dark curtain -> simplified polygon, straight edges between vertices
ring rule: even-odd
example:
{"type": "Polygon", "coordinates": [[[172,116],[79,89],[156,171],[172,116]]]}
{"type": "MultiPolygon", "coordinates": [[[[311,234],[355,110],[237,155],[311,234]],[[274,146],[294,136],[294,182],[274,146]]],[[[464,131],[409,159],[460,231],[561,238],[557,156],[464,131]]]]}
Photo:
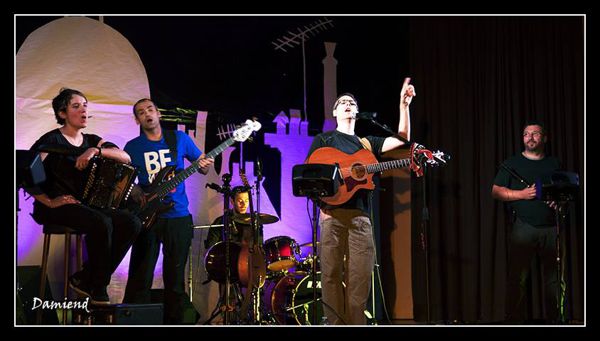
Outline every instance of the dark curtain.
{"type": "MultiPolygon", "coordinates": [[[[441,149],[453,156],[446,167],[427,170],[425,192],[422,178],[412,178],[413,246],[413,290],[416,319],[421,321],[459,323],[483,323],[503,320],[507,250],[508,216],[502,203],[491,198],[492,184],[500,163],[506,158],[523,150],[522,129],[526,119],[536,119],[545,123],[548,134],[547,152],[559,158],[565,169],[579,173],[582,189],[584,184],[584,86],[583,17],[414,17],[410,23],[410,72],[417,90],[417,97],[411,115],[413,126],[412,139],[432,149],[441,149]],[[420,236],[424,226],[428,236],[427,253],[421,247],[420,236]],[[423,201],[429,209],[430,221],[423,223],[423,201]],[[429,255],[429,267],[425,266],[425,254],[429,255]],[[429,285],[429,306],[427,298],[427,281],[429,285]]],[[[583,189],[578,202],[571,206],[571,220],[562,232],[566,247],[568,318],[583,320],[583,189]]]]}

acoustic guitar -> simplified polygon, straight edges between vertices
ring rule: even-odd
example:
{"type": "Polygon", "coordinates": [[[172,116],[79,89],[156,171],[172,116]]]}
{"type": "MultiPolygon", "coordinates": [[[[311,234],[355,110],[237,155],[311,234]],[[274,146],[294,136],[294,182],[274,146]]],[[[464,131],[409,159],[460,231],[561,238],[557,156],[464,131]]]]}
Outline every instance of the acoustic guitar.
{"type": "MultiPolygon", "coordinates": [[[[387,170],[407,167],[411,167],[411,158],[402,159],[383,162],[378,162],[373,153],[366,149],[362,149],[353,154],[348,154],[332,147],[321,147],[313,152],[305,162],[309,164],[328,164],[337,166],[341,175],[342,182],[339,186],[338,192],[333,196],[319,198],[325,203],[333,206],[343,204],[350,200],[356,191],[362,189],[373,190],[375,186],[373,179],[374,174],[380,172],[387,170]]],[[[418,155],[426,157],[425,163],[431,165],[438,165],[440,161],[444,163],[447,158],[443,152],[437,151],[433,153],[420,147],[418,151],[418,155]]],[[[417,155],[415,151],[412,156],[417,155]]]]}

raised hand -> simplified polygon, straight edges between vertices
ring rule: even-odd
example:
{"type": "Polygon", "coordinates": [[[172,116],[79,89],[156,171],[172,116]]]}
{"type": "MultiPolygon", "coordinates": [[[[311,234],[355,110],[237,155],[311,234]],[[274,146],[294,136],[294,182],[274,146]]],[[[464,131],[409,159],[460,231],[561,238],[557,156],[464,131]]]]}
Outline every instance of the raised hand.
{"type": "Polygon", "coordinates": [[[412,98],[416,96],[416,92],[414,87],[410,82],[411,78],[410,77],[406,77],[403,84],[400,95],[400,102],[401,106],[407,106],[411,103],[412,99],[412,98]]]}

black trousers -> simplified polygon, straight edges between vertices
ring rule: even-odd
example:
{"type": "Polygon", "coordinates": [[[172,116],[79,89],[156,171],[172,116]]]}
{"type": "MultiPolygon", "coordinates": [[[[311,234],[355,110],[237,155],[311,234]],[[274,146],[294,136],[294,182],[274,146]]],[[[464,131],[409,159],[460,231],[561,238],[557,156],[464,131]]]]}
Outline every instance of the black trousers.
{"type": "Polygon", "coordinates": [[[73,204],[65,205],[55,208],[50,208],[38,202],[34,202],[33,218],[40,224],[56,224],[63,225],[84,233],[88,258],[84,266],[84,270],[89,276],[92,288],[104,287],[108,285],[112,274],[125,256],[141,230],[141,222],[136,216],[126,210],[104,209],[94,209],[81,204],[73,204]]]}
{"type": "Polygon", "coordinates": [[[160,244],[163,243],[163,271],[164,293],[164,324],[181,324],[183,320],[184,302],[186,298],[185,291],[185,268],[193,234],[192,219],[190,215],[178,218],[159,218],[149,231],[142,231],[132,248],[129,270],[129,275],[123,303],[150,303],[150,292],[153,280],[154,270],[159,254],[160,244]]]}
{"type": "Polygon", "coordinates": [[[517,218],[513,226],[509,248],[509,269],[507,281],[507,294],[506,299],[507,321],[518,323],[554,322],[558,321],[557,296],[557,267],[556,232],[555,227],[536,227],[526,223],[517,218]]]}

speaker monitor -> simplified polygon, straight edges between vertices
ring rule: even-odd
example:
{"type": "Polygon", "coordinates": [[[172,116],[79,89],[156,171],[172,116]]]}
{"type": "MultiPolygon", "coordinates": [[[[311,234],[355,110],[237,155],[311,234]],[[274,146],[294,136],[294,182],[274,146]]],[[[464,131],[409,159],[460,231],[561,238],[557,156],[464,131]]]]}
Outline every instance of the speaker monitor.
{"type": "Polygon", "coordinates": [[[324,164],[300,164],[294,166],[292,171],[293,191],[294,196],[309,196],[327,197],[335,195],[337,193],[341,179],[338,167],[334,165],[324,164]]]}
{"type": "Polygon", "coordinates": [[[72,324],[79,325],[163,325],[163,304],[119,304],[104,306],[88,306],[89,313],[83,309],[74,309],[72,324]]]}
{"type": "Polygon", "coordinates": [[[40,157],[39,153],[27,150],[16,150],[16,166],[17,186],[22,187],[30,187],[46,181],[46,177],[41,157],[40,157]]]}

